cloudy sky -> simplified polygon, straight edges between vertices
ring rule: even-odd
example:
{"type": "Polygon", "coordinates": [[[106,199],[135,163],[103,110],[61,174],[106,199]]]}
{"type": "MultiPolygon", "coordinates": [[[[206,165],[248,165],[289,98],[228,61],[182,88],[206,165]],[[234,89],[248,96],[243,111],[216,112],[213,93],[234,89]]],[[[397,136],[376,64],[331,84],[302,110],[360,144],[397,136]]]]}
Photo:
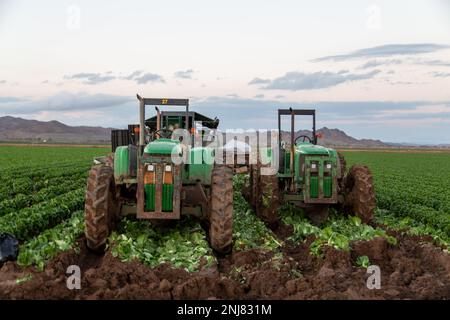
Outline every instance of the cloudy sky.
{"type": "Polygon", "coordinates": [[[206,115],[220,117],[222,128],[274,128],[276,124],[276,108],[314,108],[318,109],[318,125],[341,129],[358,138],[373,138],[395,142],[450,143],[450,2],[444,0],[418,1],[309,1],[287,0],[267,1],[245,0],[209,1],[205,0],[175,1],[102,1],[0,0],[0,116],[9,115],[41,120],[59,120],[71,125],[94,125],[121,127],[138,120],[136,93],[149,97],[189,98],[193,109],[206,115]]]}

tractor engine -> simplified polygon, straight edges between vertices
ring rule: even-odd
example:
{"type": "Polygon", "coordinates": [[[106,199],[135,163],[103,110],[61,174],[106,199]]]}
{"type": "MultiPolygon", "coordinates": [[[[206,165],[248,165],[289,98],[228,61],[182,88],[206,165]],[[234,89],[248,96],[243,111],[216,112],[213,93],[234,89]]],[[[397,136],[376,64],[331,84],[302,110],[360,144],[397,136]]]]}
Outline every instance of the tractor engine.
{"type": "Polygon", "coordinates": [[[290,153],[288,149],[284,154],[284,163],[281,165],[282,171],[281,175],[289,179],[286,180],[285,189],[287,193],[294,193],[300,195],[304,203],[312,204],[316,203],[329,204],[337,203],[338,185],[338,179],[341,175],[338,157],[335,150],[330,149],[315,145],[304,145],[300,144],[296,146],[294,156],[294,171],[292,173],[289,165],[290,157],[290,153]]]}
{"type": "Polygon", "coordinates": [[[150,143],[145,147],[144,152],[138,167],[137,217],[145,219],[179,219],[180,215],[181,183],[182,185],[181,165],[174,164],[171,156],[173,151],[182,155],[182,149],[179,143],[173,140],[161,138],[150,143]]]}

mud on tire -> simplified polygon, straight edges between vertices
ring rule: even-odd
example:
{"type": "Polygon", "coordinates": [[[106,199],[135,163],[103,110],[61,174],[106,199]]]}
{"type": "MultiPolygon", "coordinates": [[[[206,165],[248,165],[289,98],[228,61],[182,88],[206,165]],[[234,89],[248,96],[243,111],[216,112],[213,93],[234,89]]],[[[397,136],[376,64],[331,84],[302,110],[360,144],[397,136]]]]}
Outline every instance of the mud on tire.
{"type": "Polygon", "coordinates": [[[259,217],[272,228],[276,228],[278,224],[279,188],[277,175],[262,175],[261,173],[262,167],[257,165],[250,165],[250,175],[248,185],[243,185],[242,192],[244,197],[256,214],[259,217]]]}
{"type": "Polygon", "coordinates": [[[256,212],[259,217],[264,221],[269,224],[270,228],[275,228],[278,223],[278,212],[279,200],[278,179],[277,175],[261,175],[261,172],[258,173],[260,174],[259,181],[259,197],[256,204],[256,212]]]}
{"type": "Polygon", "coordinates": [[[112,167],[105,165],[99,165],[91,168],[87,182],[87,187],[85,197],[85,234],[87,247],[92,250],[98,252],[102,251],[106,243],[108,237],[115,225],[118,219],[118,205],[115,197],[114,176],[112,167]]]}
{"type": "Polygon", "coordinates": [[[359,165],[353,165],[350,169],[345,178],[345,195],[344,209],[348,214],[360,217],[363,222],[367,223],[371,221],[373,217],[373,213],[376,206],[375,194],[372,175],[368,167],[359,165]]]}
{"type": "Polygon", "coordinates": [[[216,251],[223,254],[232,250],[233,210],[233,168],[226,165],[215,165],[212,172],[211,191],[211,205],[209,219],[209,238],[211,247],[216,251]]]}
{"type": "Polygon", "coordinates": [[[339,164],[340,174],[337,179],[338,179],[338,183],[340,191],[341,190],[343,190],[345,186],[344,184],[345,180],[344,180],[346,172],[346,161],[344,156],[341,152],[337,152],[339,160],[339,164]]]}

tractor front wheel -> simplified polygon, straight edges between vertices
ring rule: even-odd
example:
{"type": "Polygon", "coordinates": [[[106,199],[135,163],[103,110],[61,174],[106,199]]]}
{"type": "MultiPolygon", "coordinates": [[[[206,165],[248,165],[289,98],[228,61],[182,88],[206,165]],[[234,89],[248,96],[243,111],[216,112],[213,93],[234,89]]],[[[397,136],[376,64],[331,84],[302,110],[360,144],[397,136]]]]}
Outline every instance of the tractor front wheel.
{"type": "Polygon", "coordinates": [[[373,213],[376,206],[375,194],[372,175],[368,167],[359,165],[353,165],[350,169],[345,178],[345,192],[344,196],[345,200],[344,205],[344,209],[348,214],[358,216],[365,224],[371,221],[373,217],[373,213]]]}
{"type": "Polygon", "coordinates": [[[212,172],[210,213],[209,218],[209,239],[212,248],[219,253],[225,254],[232,250],[233,210],[233,168],[226,165],[215,165],[212,172]]]}
{"type": "Polygon", "coordinates": [[[93,251],[100,252],[104,249],[108,237],[115,225],[118,219],[118,205],[115,196],[114,176],[112,167],[105,165],[98,165],[91,168],[87,182],[87,187],[85,197],[85,234],[87,247],[93,251]]]}

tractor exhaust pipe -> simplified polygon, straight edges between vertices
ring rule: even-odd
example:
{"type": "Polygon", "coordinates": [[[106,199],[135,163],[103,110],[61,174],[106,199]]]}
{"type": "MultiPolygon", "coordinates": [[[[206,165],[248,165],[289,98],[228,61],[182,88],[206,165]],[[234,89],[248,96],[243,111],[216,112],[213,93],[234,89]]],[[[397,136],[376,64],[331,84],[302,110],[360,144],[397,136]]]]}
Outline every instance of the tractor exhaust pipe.
{"type": "Polygon", "coordinates": [[[156,122],[157,120],[156,125],[156,130],[160,130],[161,128],[161,113],[158,107],[155,106],[155,108],[157,115],[156,122]]]}
{"type": "Polygon", "coordinates": [[[291,180],[291,191],[293,192],[295,191],[294,180],[295,176],[294,171],[294,155],[295,149],[294,145],[295,139],[294,140],[295,120],[295,115],[292,109],[293,108],[290,108],[291,116],[291,143],[290,162],[290,170],[292,179],[291,180]]]}
{"type": "Polygon", "coordinates": [[[145,143],[145,106],[144,99],[142,99],[142,97],[137,94],[137,98],[139,101],[139,113],[140,117],[139,128],[139,145],[144,147],[145,143]]]}
{"type": "MultiPolygon", "coordinates": [[[[161,113],[158,107],[156,106],[155,105],[156,115],[157,113],[156,120],[156,129],[158,132],[161,128],[161,113]]],[[[160,137],[158,133],[158,138],[160,137]]]]}

